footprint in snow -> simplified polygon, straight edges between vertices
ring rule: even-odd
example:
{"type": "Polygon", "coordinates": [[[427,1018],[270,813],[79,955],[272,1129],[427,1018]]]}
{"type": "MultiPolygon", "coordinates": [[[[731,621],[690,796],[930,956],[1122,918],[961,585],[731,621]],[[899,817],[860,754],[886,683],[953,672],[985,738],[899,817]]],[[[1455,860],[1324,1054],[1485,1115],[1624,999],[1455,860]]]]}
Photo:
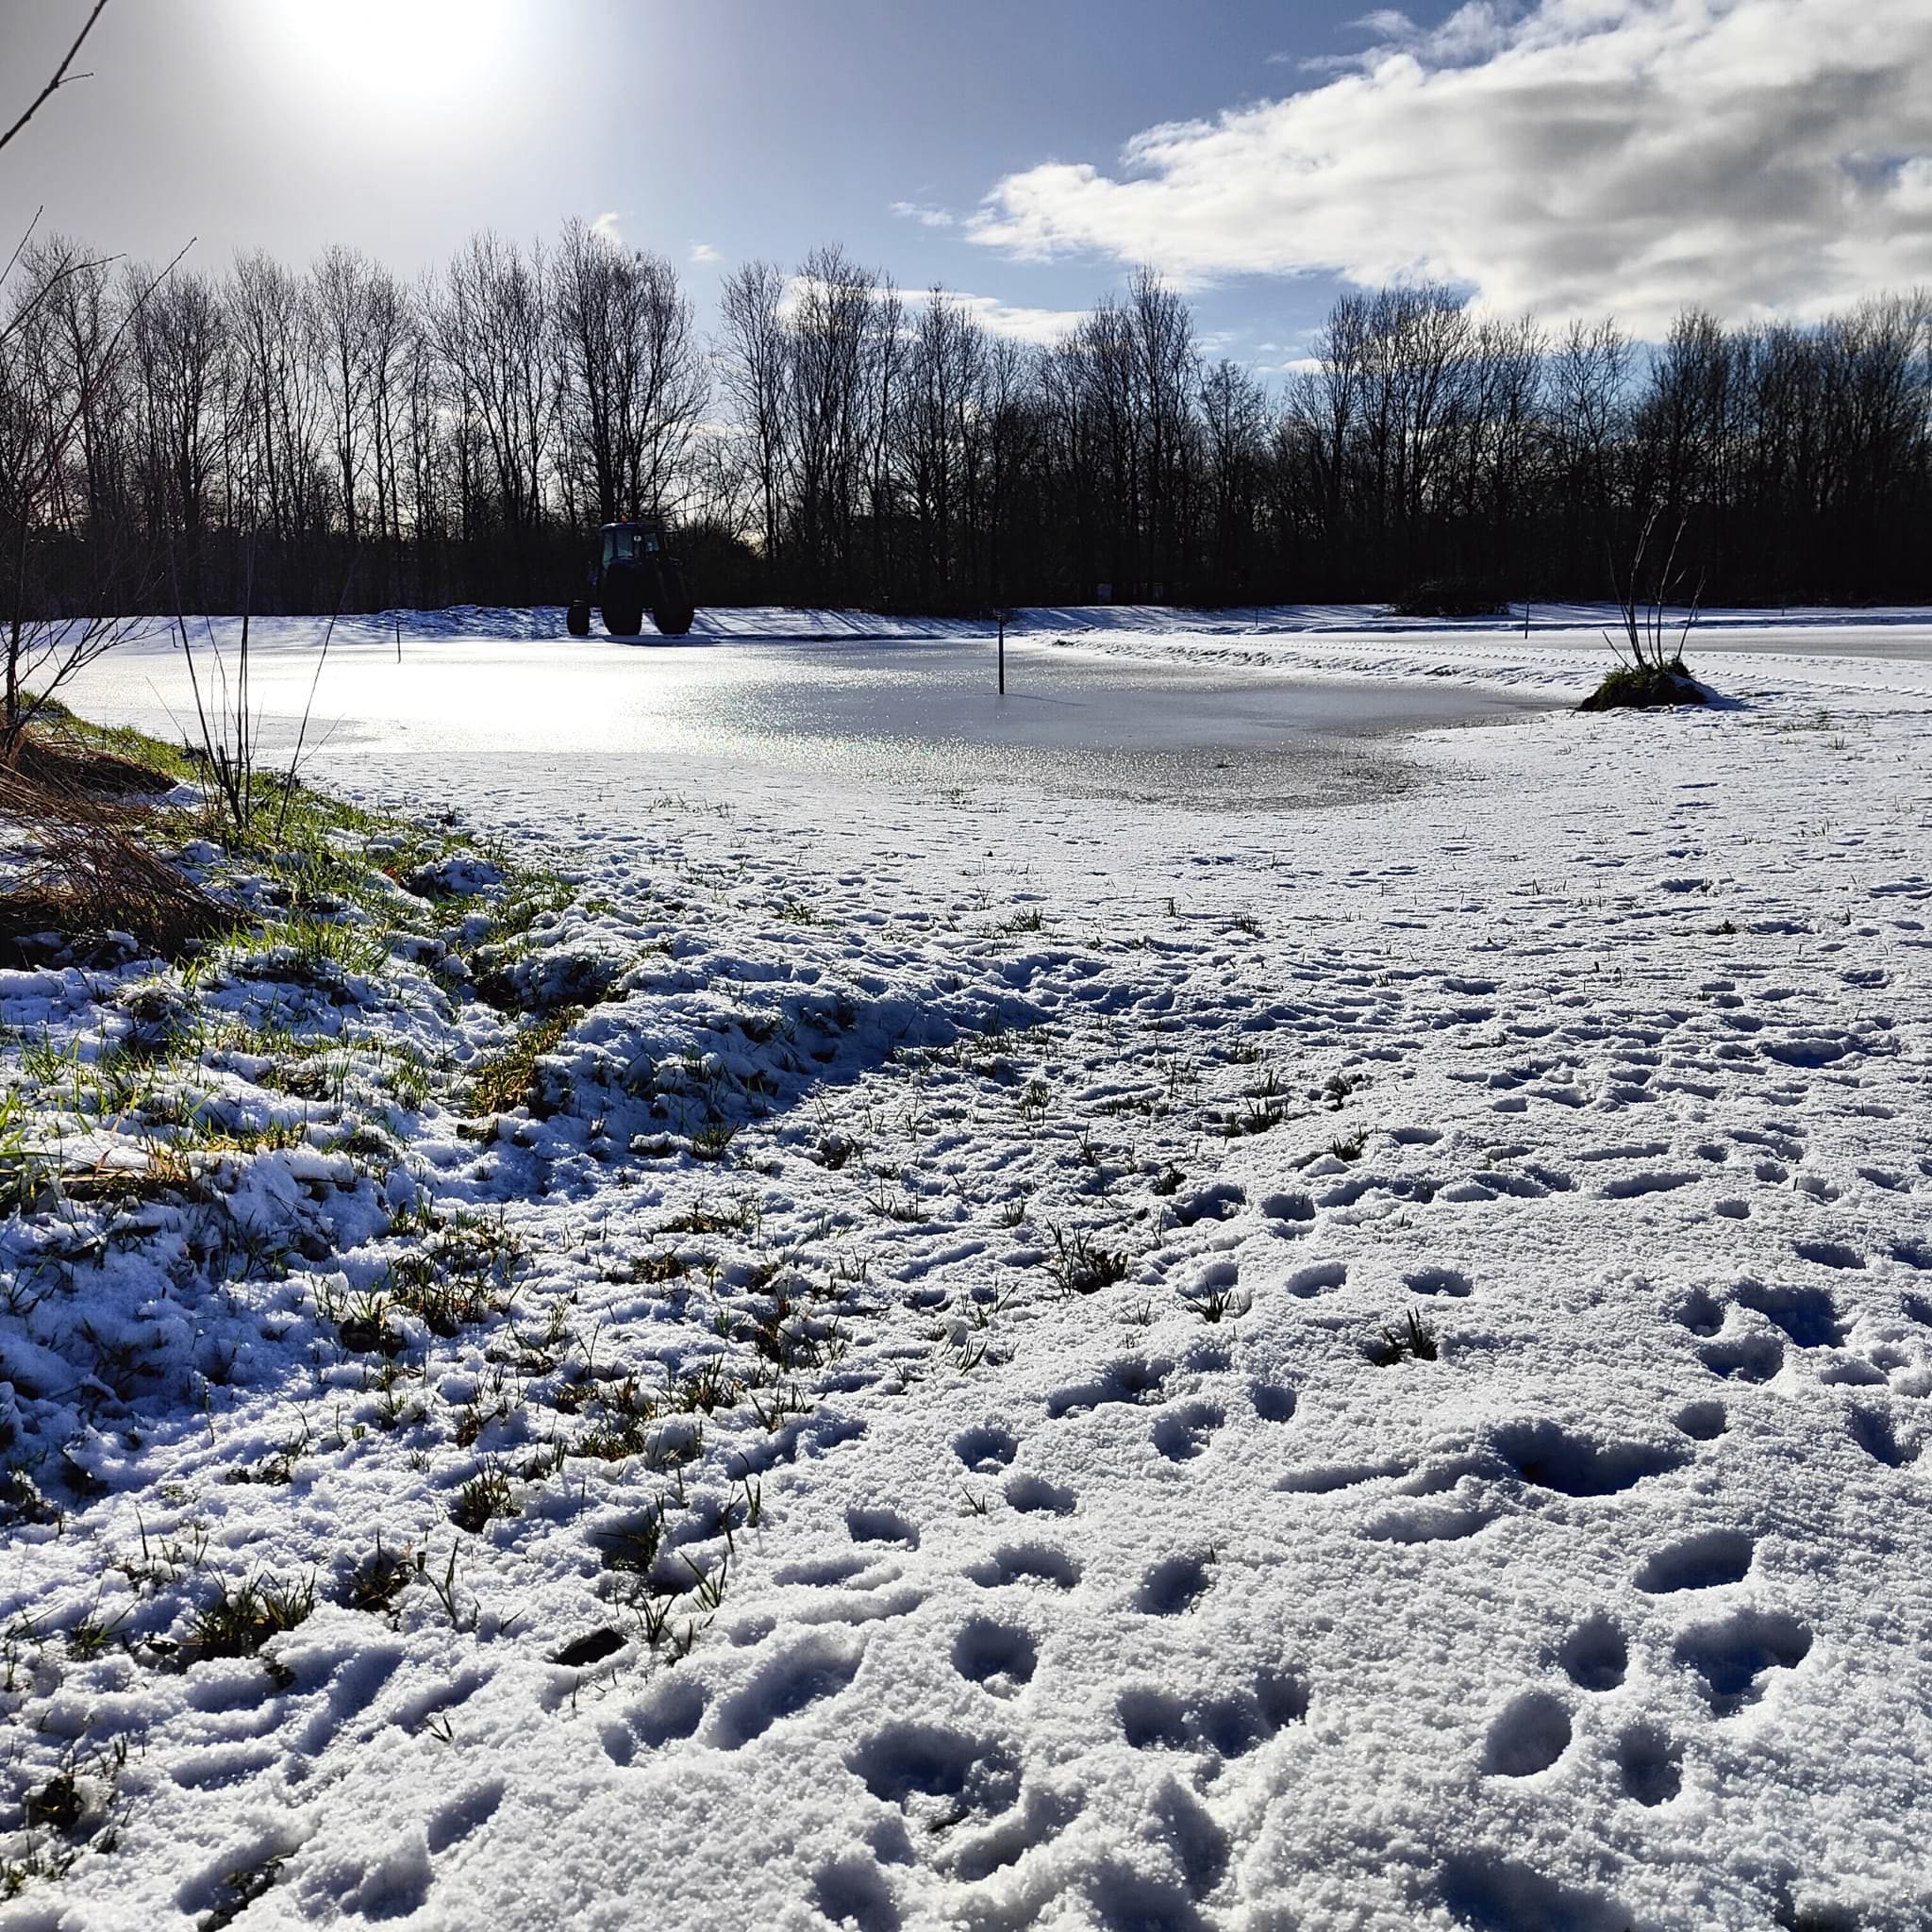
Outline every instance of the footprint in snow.
{"type": "Polygon", "coordinates": [[[943,1830],[977,1815],[994,1816],[1010,1809],[1018,1797],[1021,1775],[1017,1762],[1002,1744],[940,1725],[905,1722],[889,1725],[864,1740],[846,1757],[847,1765],[881,1803],[895,1804],[928,1829],[943,1830]]]}
{"type": "Polygon", "coordinates": [[[916,1549],[920,1541],[918,1529],[907,1519],[892,1509],[882,1507],[854,1507],[845,1511],[848,1532],[855,1542],[893,1542],[916,1549]]]}
{"type": "Polygon", "coordinates": [[[1707,1530],[1652,1553],[1643,1562],[1634,1579],[1636,1589],[1648,1594],[1665,1594],[1721,1587],[1742,1580],[1751,1568],[1756,1541],[1747,1532],[1728,1529],[1707,1530]]]}
{"type": "Polygon", "coordinates": [[[954,1668],[961,1676],[999,1696],[1011,1696],[1031,1680],[1037,1666],[1038,1652],[1035,1639],[1023,1627],[977,1616],[963,1625],[954,1640],[951,1656],[954,1668]]]}
{"type": "Polygon", "coordinates": [[[968,1470],[977,1474],[992,1474],[1011,1463],[1017,1452],[1017,1441],[1008,1431],[996,1425],[987,1424],[968,1428],[955,1439],[953,1446],[956,1454],[968,1470]]]}
{"type": "Polygon", "coordinates": [[[968,1884],[977,1882],[1018,1862],[1025,1855],[1059,1836],[1080,1813],[1084,1801],[1078,1794],[1036,1789],[1027,1790],[1018,1812],[974,1836],[959,1840],[950,1851],[951,1872],[968,1884]]]}
{"type": "Polygon", "coordinates": [[[1005,1546],[966,1572],[971,1580],[988,1589],[1024,1582],[1042,1582],[1061,1590],[1073,1590],[1080,1579],[1081,1566],[1064,1552],[1041,1542],[1005,1546]]]}
{"type": "Polygon", "coordinates": [[[1830,1293],[1816,1286],[1780,1284],[1769,1285],[1748,1278],[1739,1281],[1732,1291],[1738,1305],[1762,1314],[1795,1345],[1804,1349],[1840,1346],[1848,1330],[1830,1293]]]}
{"type": "Polygon", "coordinates": [[[1060,1389],[1048,1397],[1047,1414],[1054,1419],[1075,1415],[1110,1404],[1137,1405],[1158,1397],[1173,1366],[1172,1361],[1125,1358],[1109,1365],[1096,1379],[1060,1389]]]}
{"type": "Polygon", "coordinates": [[[863,1656],[863,1647],[824,1637],[801,1644],[758,1669],[749,1682],[720,1707],[713,1741],[725,1750],[737,1750],[761,1737],[771,1727],[843,1690],[855,1675],[863,1656]]]}
{"type": "Polygon", "coordinates": [[[855,1932],[899,1932],[903,1920],[884,1874],[873,1859],[855,1855],[824,1867],[814,1882],[813,1900],[819,1911],[836,1925],[855,1927],[855,1932]]]}
{"type": "Polygon", "coordinates": [[[1681,1432],[1696,1441],[1706,1441],[1714,1440],[1724,1432],[1727,1425],[1726,1411],[1722,1402],[1713,1399],[1693,1401],[1683,1406],[1674,1419],[1674,1424],[1681,1432]]]}
{"type": "Polygon", "coordinates": [[[1472,1283],[1466,1274],[1454,1268],[1432,1265],[1414,1270],[1404,1276],[1405,1285],[1410,1292],[1421,1295],[1442,1295],[1456,1297],[1467,1297],[1473,1292],[1472,1283]]]}
{"type": "Polygon", "coordinates": [[[1224,1421],[1224,1412],[1218,1405],[1197,1400],[1166,1411],[1156,1421],[1151,1434],[1154,1444],[1162,1457],[1176,1463],[1200,1457],[1224,1421]]]}
{"type": "Polygon", "coordinates": [[[1241,1757],[1288,1725],[1305,1719],[1308,1704],[1307,1690],[1299,1678],[1286,1672],[1267,1671],[1258,1674],[1251,1689],[1224,1694],[1181,1696],[1155,1686],[1130,1687],[1120,1693],[1116,1708],[1127,1744],[1137,1749],[1205,1750],[1228,1760],[1241,1757]]]}
{"type": "Polygon", "coordinates": [[[1784,1344],[1774,1336],[1758,1333],[1710,1343],[1699,1352],[1705,1366],[1720,1377],[1750,1383],[1767,1382],[1776,1376],[1784,1366],[1784,1344]]]}
{"type": "Polygon", "coordinates": [[[1772,1670],[1793,1668],[1810,1653],[1811,1632],[1799,1619],[1786,1612],[1749,1606],[1715,1622],[1690,1626],[1676,1639],[1674,1657],[1703,1678],[1707,1700],[1716,1715],[1725,1717],[1762,1696],[1765,1678],[1772,1670]]]}
{"type": "Polygon", "coordinates": [[[1887,1467],[1902,1468],[1915,1461],[1920,1454],[1920,1444],[1900,1442],[1891,1415],[1882,1409],[1858,1407],[1848,1411],[1848,1426],[1853,1439],[1873,1459],[1887,1467]]]}
{"type": "Polygon", "coordinates": [[[1683,1749],[1663,1731],[1649,1723],[1638,1723],[1624,1730],[1615,1747],[1615,1761],[1625,1794],[1639,1804],[1653,1807],[1677,1797],[1682,1786],[1681,1761],[1683,1749]]]}
{"type": "Polygon", "coordinates": [[[1177,1615],[1191,1608],[1207,1591],[1211,1581],[1208,1559],[1195,1555],[1181,1555],[1161,1560],[1146,1572],[1134,1600],[1134,1607],[1145,1613],[1157,1615],[1177,1615]]]}
{"type": "Polygon", "coordinates": [[[1006,1500],[1012,1508],[1024,1513],[1040,1513],[1064,1516],[1073,1513],[1076,1506],[1076,1494],[1072,1489],[1055,1484],[1036,1474],[1021,1474],[1008,1478],[1005,1486],[1006,1500]]]}
{"type": "Polygon", "coordinates": [[[1557,1660],[1573,1683],[1585,1691],[1603,1692],[1614,1690],[1624,1682],[1628,1663],[1627,1642],[1620,1626],[1607,1614],[1598,1612],[1585,1619],[1564,1640],[1557,1649],[1557,1660]]]}
{"type": "Polygon", "coordinates": [[[1281,1384],[1257,1383],[1250,1386],[1249,1397],[1255,1412],[1261,1420],[1275,1423],[1285,1423],[1292,1419],[1298,1407],[1296,1391],[1291,1386],[1281,1384]]]}
{"type": "Polygon", "coordinates": [[[1569,1711],[1561,1700],[1548,1691],[1533,1690],[1520,1694],[1492,1720],[1485,1742],[1481,1767],[1487,1774],[1515,1777],[1531,1776],[1550,1768],[1567,1748],[1573,1736],[1569,1711]]]}

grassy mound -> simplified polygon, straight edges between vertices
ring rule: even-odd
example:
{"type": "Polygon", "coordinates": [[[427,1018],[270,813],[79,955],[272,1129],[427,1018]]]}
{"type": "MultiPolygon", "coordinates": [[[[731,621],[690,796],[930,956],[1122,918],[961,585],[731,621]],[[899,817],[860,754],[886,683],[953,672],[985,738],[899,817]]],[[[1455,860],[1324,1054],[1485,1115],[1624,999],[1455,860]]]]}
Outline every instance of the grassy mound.
{"type": "Polygon", "coordinates": [[[1608,674],[1577,708],[1588,713],[1624,708],[1652,708],[1710,705],[1711,695],[1678,658],[1664,665],[1622,665],[1608,674]]]}

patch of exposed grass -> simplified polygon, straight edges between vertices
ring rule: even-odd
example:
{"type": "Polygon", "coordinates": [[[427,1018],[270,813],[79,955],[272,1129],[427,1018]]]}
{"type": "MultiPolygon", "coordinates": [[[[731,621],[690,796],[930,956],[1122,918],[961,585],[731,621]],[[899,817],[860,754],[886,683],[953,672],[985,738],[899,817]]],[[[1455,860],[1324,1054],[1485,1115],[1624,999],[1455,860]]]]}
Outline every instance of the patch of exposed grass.
{"type": "Polygon", "coordinates": [[[505,1113],[532,1100],[537,1059],[554,1049],[581,1014],[581,1008],[563,1008],[523,1027],[506,1049],[481,1063],[473,1076],[469,1100],[470,1108],[476,1113],[505,1113]]]}
{"type": "Polygon", "coordinates": [[[1410,1308],[1401,1325],[1383,1328],[1369,1345],[1367,1353],[1372,1364],[1378,1367],[1394,1366],[1406,1359],[1436,1360],[1439,1353],[1437,1335],[1415,1308],[1410,1308]]]}
{"type": "Polygon", "coordinates": [[[286,1584],[272,1575],[258,1574],[237,1586],[223,1585],[215,1601],[198,1613],[180,1655],[185,1664],[208,1658],[253,1656],[271,1639],[302,1624],[315,1608],[316,1593],[313,1579],[286,1584]]]}
{"type": "Polygon", "coordinates": [[[1129,1271],[1130,1257],[1124,1252],[1108,1250],[1096,1244],[1085,1231],[1076,1230],[1070,1234],[1057,1226],[1050,1231],[1055,1250],[1047,1264],[1057,1284],[1063,1292],[1087,1296],[1124,1279],[1129,1271]]]}

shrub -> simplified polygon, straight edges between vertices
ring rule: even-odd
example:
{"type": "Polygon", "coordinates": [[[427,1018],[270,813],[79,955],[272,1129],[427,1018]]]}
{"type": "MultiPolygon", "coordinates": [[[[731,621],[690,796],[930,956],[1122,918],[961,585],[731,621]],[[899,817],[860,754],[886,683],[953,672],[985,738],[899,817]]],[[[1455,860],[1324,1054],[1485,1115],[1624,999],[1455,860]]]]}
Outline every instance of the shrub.
{"type": "Polygon", "coordinates": [[[1391,607],[1394,614],[1407,617],[1456,619],[1508,615],[1508,605],[1492,585],[1475,576],[1449,575],[1423,580],[1391,607]]]}

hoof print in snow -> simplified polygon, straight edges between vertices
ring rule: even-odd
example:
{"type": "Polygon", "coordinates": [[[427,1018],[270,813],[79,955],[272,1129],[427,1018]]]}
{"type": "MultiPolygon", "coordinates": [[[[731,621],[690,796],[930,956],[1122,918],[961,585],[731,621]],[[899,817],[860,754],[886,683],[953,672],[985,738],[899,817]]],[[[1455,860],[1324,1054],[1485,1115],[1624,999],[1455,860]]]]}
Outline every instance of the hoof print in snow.
{"type": "Polygon", "coordinates": [[[951,1652],[954,1668],[963,1677],[999,1695],[1010,1696],[1031,1680],[1037,1665],[1037,1645],[1032,1636],[1023,1628],[986,1618],[975,1618],[968,1622],[956,1636],[951,1652]]]}
{"type": "Polygon", "coordinates": [[[1144,1613],[1154,1615],[1177,1615],[1189,1609],[1206,1592],[1211,1581],[1208,1559],[1198,1556],[1185,1555],[1163,1559],[1147,1571],[1137,1592],[1133,1607],[1144,1613]]]}
{"type": "Polygon", "coordinates": [[[1074,1513],[1077,1499],[1073,1489],[1055,1484],[1038,1475],[1023,1474],[1010,1477],[1005,1486],[1005,1495],[1009,1506],[1019,1511],[1064,1516],[1074,1513]]]}
{"type": "Polygon", "coordinates": [[[1079,1564],[1065,1553],[1048,1544],[1007,1545],[966,1572],[970,1578],[983,1587],[993,1588],[1023,1582],[1042,1582],[1062,1590],[1072,1590],[1078,1583],[1081,1573],[1079,1564]]]}
{"type": "Polygon", "coordinates": [[[1011,1463],[1017,1451],[1017,1441],[1008,1430],[994,1425],[980,1425],[967,1429],[956,1438],[953,1445],[956,1454],[968,1470],[977,1474],[992,1474],[1011,1463]]]}
{"type": "Polygon", "coordinates": [[[1694,1401],[1681,1407],[1674,1418],[1674,1424],[1681,1432],[1696,1441],[1707,1441],[1714,1440],[1724,1432],[1727,1424],[1726,1411],[1723,1403],[1713,1399],[1694,1401]]]}
{"type": "Polygon", "coordinates": [[[1598,1613],[1578,1624],[1557,1649],[1557,1661],[1576,1687],[1593,1693],[1613,1690],[1624,1682],[1628,1663],[1627,1642],[1622,1630],[1609,1616],[1598,1613]]]}
{"type": "Polygon", "coordinates": [[[855,1542],[893,1542],[916,1549],[920,1541],[917,1527],[897,1512],[885,1507],[854,1508],[846,1510],[846,1522],[849,1534],[855,1542]]]}
{"type": "Polygon", "coordinates": [[[1750,1383],[1768,1382],[1779,1374],[1784,1364],[1784,1344],[1775,1336],[1759,1333],[1709,1343],[1699,1352],[1706,1368],[1723,1378],[1750,1383]]]}
{"type": "Polygon", "coordinates": [[[1681,1748],[1658,1728],[1647,1724],[1636,1724],[1624,1731],[1616,1743],[1615,1761],[1625,1794],[1641,1805],[1654,1807],[1676,1798],[1681,1789],[1681,1748]]]}
{"type": "Polygon", "coordinates": [[[1757,1700],[1764,1689],[1763,1680],[1773,1669],[1792,1669],[1810,1653],[1811,1632],[1796,1618],[1785,1612],[1753,1607],[1740,1610],[1724,1619],[1687,1629],[1677,1640],[1674,1650],[1678,1661],[1695,1671],[1704,1680],[1707,1699],[1715,1715],[1725,1716],[1757,1700]]]}
{"type": "Polygon", "coordinates": [[[721,1706],[714,1741],[722,1748],[734,1751],[755,1740],[774,1725],[844,1690],[855,1675],[863,1652],[860,1647],[844,1648],[830,1641],[808,1642],[759,1668],[747,1684],[721,1706]]]}
{"type": "Polygon", "coordinates": [[[1678,1467],[1685,1454],[1656,1444],[1624,1441],[1601,1441],[1544,1419],[1504,1425],[1494,1431],[1492,1440],[1501,1455],[1527,1484],[1574,1497],[1597,1497],[1621,1493],[1643,1480],[1678,1467]]]}
{"type": "Polygon", "coordinates": [[[1537,1774],[1550,1768],[1568,1747],[1573,1734],[1570,1714],[1561,1700],[1548,1691],[1528,1691],[1514,1699],[1491,1723],[1485,1742],[1481,1768],[1489,1774],[1520,1777],[1537,1774]]]}
{"type": "Polygon", "coordinates": [[[1652,1595],[1719,1587],[1740,1581],[1749,1573],[1755,1547],[1754,1539],[1746,1532],[1720,1529],[1702,1533],[1652,1554],[1641,1567],[1634,1580],[1637,1589],[1652,1595]]]}
{"type": "Polygon", "coordinates": [[[1409,1272],[1404,1278],[1405,1286],[1410,1292],[1421,1295],[1440,1295],[1455,1297],[1468,1297],[1473,1291],[1473,1285],[1467,1275],[1458,1270],[1443,1266],[1428,1266],[1409,1272]]]}
{"type": "Polygon", "coordinates": [[[1063,1388],[1048,1397],[1047,1414],[1054,1419],[1075,1415],[1110,1404],[1141,1405],[1157,1398],[1174,1364],[1170,1361],[1125,1358],[1111,1365],[1094,1380],[1063,1388]]]}
{"type": "Polygon", "coordinates": [[[930,1829],[942,1830],[975,1815],[996,1815],[1010,1808],[1019,1795],[1020,1768],[1003,1746],[941,1726],[908,1722],[890,1725],[860,1743],[845,1761],[877,1800],[897,1806],[930,1829]]]}
{"type": "Polygon", "coordinates": [[[1224,1413],[1216,1404],[1195,1401],[1162,1414],[1155,1424],[1151,1437],[1157,1450],[1170,1461],[1179,1462],[1195,1458],[1207,1448],[1213,1434],[1224,1422],[1224,1413]]]}

